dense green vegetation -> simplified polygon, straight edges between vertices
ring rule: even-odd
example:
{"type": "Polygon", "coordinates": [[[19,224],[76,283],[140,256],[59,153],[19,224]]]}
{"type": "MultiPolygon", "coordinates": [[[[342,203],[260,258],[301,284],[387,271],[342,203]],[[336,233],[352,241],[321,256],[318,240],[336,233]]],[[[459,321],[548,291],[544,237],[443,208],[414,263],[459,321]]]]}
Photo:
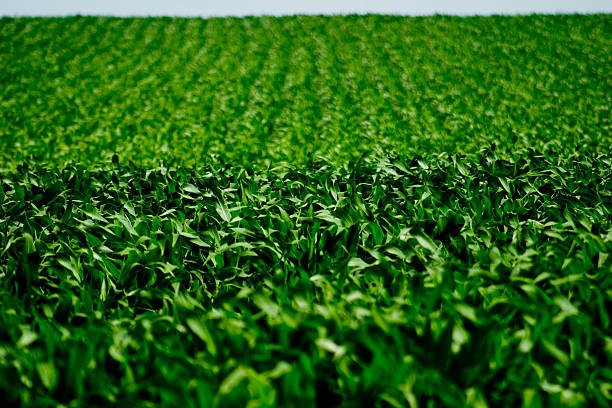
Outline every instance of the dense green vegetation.
{"type": "Polygon", "coordinates": [[[608,406],[612,399],[612,138],[610,114],[612,93],[612,19],[609,15],[452,18],[441,16],[422,18],[378,16],[193,19],[116,19],[112,18],[0,19],[0,406],[166,406],[170,407],[367,406],[393,407],[462,406],[608,406]]]}
{"type": "Polygon", "coordinates": [[[146,165],[173,160],[189,165],[201,165],[211,153],[219,153],[237,163],[292,161],[305,162],[308,153],[320,153],[339,159],[351,159],[375,147],[413,153],[458,151],[472,153],[495,140],[501,150],[525,147],[573,149],[577,146],[598,150],[611,143],[612,47],[612,22],[609,15],[580,16],[470,17],[411,18],[382,16],[185,19],[121,19],[112,18],[0,19],[0,98],[0,157],[7,166],[30,158],[55,164],[73,160],[89,163],[111,158],[112,154],[146,165]]]}
{"type": "Polygon", "coordinates": [[[215,163],[197,171],[161,167],[153,170],[119,167],[90,172],[74,166],[61,171],[22,168],[3,179],[1,254],[2,302],[0,329],[4,340],[0,378],[6,396],[52,402],[140,399],[176,404],[185,399],[194,407],[211,400],[243,406],[248,398],[262,405],[275,402],[288,406],[341,399],[349,406],[368,406],[379,400],[396,407],[427,400],[455,407],[464,403],[518,406],[521,401],[604,405],[612,392],[610,311],[612,307],[612,218],[612,155],[558,160],[527,151],[519,162],[501,160],[484,151],[480,162],[445,155],[421,160],[389,159],[339,167],[321,161],[299,169],[282,167],[262,172],[215,163]]]}

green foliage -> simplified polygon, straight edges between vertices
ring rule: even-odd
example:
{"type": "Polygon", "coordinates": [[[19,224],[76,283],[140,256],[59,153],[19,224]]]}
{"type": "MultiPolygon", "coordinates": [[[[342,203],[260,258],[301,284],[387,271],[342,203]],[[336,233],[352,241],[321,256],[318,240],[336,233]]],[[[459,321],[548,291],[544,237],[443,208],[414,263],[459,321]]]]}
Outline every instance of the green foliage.
{"type": "Polygon", "coordinates": [[[612,332],[610,324],[612,285],[612,155],[548,157],[531,150],[520,152],[521,160],[506,160],[487,149],[474,158],[443,154],[426,158],[368,157],[340,166],[325,160],[258,171],[214,161],[200,169],[164,167],[147,170],[134,166],[111,165],[94,171],[70,164],[63,170],[22,166],[2,177],[0,240],[0,382],[4,399],[36,405],[142,404],[176,406],[334,406],[403,406],[444,405],[501,406],[606,405],[611,399],[612,332]]]}
{"type": "Polygon", "coordinates": [[[91,164],[119,153],[120,161],[155,166],[163,161],[198,166],[215,152],[237,164],[273,164],[281,161],[306,162],[309,152],[347,161],[376,148],[404,153],[447,152],[473,153],[495,141],[502,152],[522,147],[568,151],[578,147],[593,152],[607,149],[612,143],[610,96],[612,89],[612,23],[610,15],[577,15],[457,18],[441,16],[418,18],[371,16],[181,19],[127,19],[86,17],[22,19],[0,18],[0,168],[13,168],[26,159],[60,165],[70,160],[91,164]]]}
{"type": "Polygon", "coordinates": [[[609,406],[612,399],[612,149],[611,115],[612,23],[611,16],[414,17],[366,16],[183,19],[49,18],[0,20],[0,406],[106,406],[231,407],[310,406],[382,407],[609,406]]]}

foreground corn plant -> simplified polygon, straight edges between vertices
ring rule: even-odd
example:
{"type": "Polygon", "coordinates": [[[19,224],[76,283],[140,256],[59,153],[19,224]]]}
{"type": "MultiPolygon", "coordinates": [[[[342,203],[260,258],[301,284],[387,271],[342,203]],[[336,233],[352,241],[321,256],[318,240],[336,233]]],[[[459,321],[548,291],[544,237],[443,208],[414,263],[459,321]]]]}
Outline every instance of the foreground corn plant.
{"type": "Polygon", "coordinates": [[[149,171],[118,165],[94,171],[71,165],[62,171],[22,167],[2,178],[0,237],[1,256],[0,371],[4,399],[41,404],[147,401],[172,405],[273,405],[317,404],[416,406],[419,400],[454,406],[464,404],[604,404],[610,399],[612,338],[609,322],[612,290],[612,156],[560,160],[527,150],[520,161],[503,160],[484,150],[478,161],[459,156],[440,155],[426,159],[367,159],[340,167],[326,161],[260,171],[215,162],[196,170],[160,167],[149,171]]]}

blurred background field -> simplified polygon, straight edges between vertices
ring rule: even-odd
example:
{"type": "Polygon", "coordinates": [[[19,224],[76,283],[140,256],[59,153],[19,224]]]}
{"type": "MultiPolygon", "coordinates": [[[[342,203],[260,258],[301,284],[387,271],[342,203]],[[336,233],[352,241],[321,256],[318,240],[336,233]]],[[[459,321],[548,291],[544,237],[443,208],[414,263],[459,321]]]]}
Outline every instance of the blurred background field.
{"type": "Polygon", "coordinates": [[[58,165],[71,161],[92,164],[107,160],[117,151],[120,159],[150,166],[163,160],[189,165],[200,165],[212,153],[238,163],[304,162],[311,154],[346,160],[374,150],[424,154],[436,152],[472,153],[495,142],[504,153],[527,147],[565,151],[584,149],[592,152],[609,149],[611,137],[612,29],[609,15],[573,15],[457,18],[441,16],[415,18],[371,15],[365,16],[254,18],[170,19],[74,17],[66,18],[5,18],[0,20],[1,106],[0,113],[0,167],[9,168],[25,160],[58,165]]]}

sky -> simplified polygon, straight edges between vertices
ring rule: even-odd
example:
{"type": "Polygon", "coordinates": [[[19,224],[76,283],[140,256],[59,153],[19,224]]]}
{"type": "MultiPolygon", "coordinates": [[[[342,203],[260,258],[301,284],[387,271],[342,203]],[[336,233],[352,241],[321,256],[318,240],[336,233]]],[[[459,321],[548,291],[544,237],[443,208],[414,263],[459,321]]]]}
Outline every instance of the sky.
{"type": "Polygon", "coordinates": [[[0,0],[0,15],[7,16],[61,16],[78,14],[89,15],[141,16],[152,15],[187,16],[223,16],[307,14],[322,14],[377,13],[410,15],[449,14],[461,15],[488,14],[568,13],[579,12],[579,13],[612,12],[612,0],[516,0],[502,1],[480,0],[403,0],[377,0],[373,1],[357,0],[261,0],[257,1],[240,0],[63,0],[0,0]]]}

